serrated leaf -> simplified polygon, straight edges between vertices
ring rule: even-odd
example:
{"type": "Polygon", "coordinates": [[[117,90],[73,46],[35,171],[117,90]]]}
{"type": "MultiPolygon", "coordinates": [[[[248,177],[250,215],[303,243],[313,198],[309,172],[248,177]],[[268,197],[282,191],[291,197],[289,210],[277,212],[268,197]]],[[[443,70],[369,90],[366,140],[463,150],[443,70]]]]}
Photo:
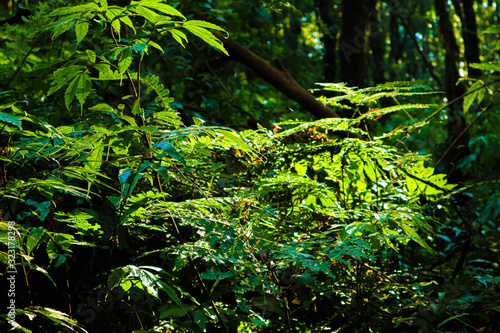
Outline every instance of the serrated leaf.
{"type": "Polygon", "coordinates": [[[73,78],[81,74],[81,72],[85,70],[85,67],[80,65],[70,65],[72,66],[63,67],[56,70],[52,75],[52,80],[51,87],[47,93],[48,97],[49,96],[68,84],[73,78]]]}
{"type": "Polygon", "coordinates": [[[31,230],[27,237],[26,246],[27,254],[30,255],[35,248],[42,239],[44,235],[44,228],[42,227],[38,227],[31,230]]]}
{"type": "Polygon", "coordinates": [[[177,42],[184,48],[185,48],[184,41],[187,43],[187,36],[181,31],[174,29],[169,29],[168,31],[177,42]]]}
{"type": "Polygon", "coordinates": [[[68,31],[75,23],[75,20],[77,19],[72,18],[70,19],[69,19],[57,24],[54,28],[52,36],[52,40],[53,40],[62,34],[68,31]]]}
{"type": "Polygon", "coordinates": [[[162,0],[143,0],[139,2],[137,1],[133,1],[132,0],[131,5],[135,5],[139,4],[146,7],[155,9],[163,13],[163,14],[180,17],[184,19],[185,19],[184,15],[173,7],[169,5],[162,3],[162,0]]]}
{"type": "Polygon", "coordinates": [[[130,49],[126,49],[125,51],[121,53],[120,58],[118,63],[118,67],[120,74],[121,74],[125,73],[132,63],[133,58],[131,53],[130,49]]]}
{"type": "Polygon", "coordinates": [[[100,170],[102,163],[104,149],[104,145],[101,140],[96,143],[97,147],[93,149],[91,154],[88,156],[87,160],[87,164],[90,169],[96,172],[100,170]]]}
{"type": "Polygon", "coordinates": [[[118,16],[123,14],[123,9],[119,7],[114,7],[115,6],[108,8],[109,9],[105,12],[105,16],[110,20],[111,24],[111,25],[114,30],[118,35],[118,39],[122,38],[121,37],[121,23],[120,25],[121,20],[117,18],[118,16]]]}
{"type": "MultiPolygon", "coordinates": [[[[137,33],[134,25],[130,18],[128,16],[122,15],[123,16],[118,16],[118,18],[119,20],[130,28],[131,28],[134,33],[137,33]]],[[[121,8],[120,9],[121,11],[121,8]]]]}
{"type": "Polygon", "coordinates": [[[141,1],[138,6],[132,8],[132,10],[144,18],[148,21],[154,24],[160,19],[161,19],[161,16],[149,9],[142,6],[142,1],[141,1]]]}
{"type": "Polygon", "coordinates": [[[217,38],[209,31],[201,27],[194,25],[186,25],[182,26],[208,44],[221,51],[225,54],[229,56],[229,54],[225,49],[221,41],[217,38]]]}
{"type": "Polygon", "coordinates": [[[203,28],[207,28],[216,30],[224,32],[226,32],[225,30],[217,25],[214,24],[206,21],[196,20],[190,20],[184,23],[184,27],[189,26],[194,26],[203,28]]]}
{"type": "Polygon", "coordinates": [[[77,40],[77,44],[78,44],[84,39],[88,32],[89,25],[88,22],[84,21],[78,21],[75,26],[75,32],[77,40]]]}
{"type": "Polygon", "coordinates": [[[96,11],[100,9],[98,5],[93,2],[85,4],[67,7],[58,8],[49,13],[50,16],[75,15],[84,12],[96,11]]]}
{"type": "Polygon", "coordinates": [[[91,82],[90,78],[87,73],[81,73],[75,77],[69,85],[65,92],[64,99],[65,97],[65,104],[68,109],[71,103],[74,99],[76,97],[82,106],[84,104],[86,97],[90,94],[92,86],[91,87],[91,82]]]}
{"type": "Polygon", "coordinates": [[[155,42],[151,41],[149,41],[148,44],[149,45],[157,49],[163,53],[164,53],[164,52],[161,46],[155,42]]]}
{"type": "Polygon", "coordinates": [[[182,304],[180,299],[176,292],[167,284],[161,281],[159,281],[161,288],[161,290],[165,292],[177,305],[181,306],[182,304]]]}

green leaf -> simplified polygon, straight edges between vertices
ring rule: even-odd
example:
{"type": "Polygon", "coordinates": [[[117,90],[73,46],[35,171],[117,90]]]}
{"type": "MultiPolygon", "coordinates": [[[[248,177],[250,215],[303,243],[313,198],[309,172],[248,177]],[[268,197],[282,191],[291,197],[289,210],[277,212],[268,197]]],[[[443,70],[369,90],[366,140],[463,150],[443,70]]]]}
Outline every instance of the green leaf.
{"type": "Polygon", "coordinates": [[[82,328],[78,323],[78,322],[66,314],[57,310],[45,307],[34,306],[30,306],[25,309],[25,313],[30,313],[33,315],[39,314],[43,316],[51,321],[56,324],[64,327],[70,332],[77,332],[82,331],[86,333],[88,332],[82,328]],[[74,329],[78,327],[78,330],[74,329]]]}
{"type": "Polygon", "coordinates": [[[481,87],[483,84],[483,82],[481,81],[476,81],[468,90],[468,92],[472,92],[465,96],[463,105],[464,111],[464,113],[467,113],[474,100],[478,94],[479,91],[474,91],[481,87]]]}
{"type": "Polygon", "coordinates": [[[255,153],[252,149],[239,135],[234,132],[227,130],[220,129],[216,129],[215,131],[223,135],[225,140],[229,142],[230,144],[234,144],[236,149],[239,149],[244,151],[249,154],[254,155],[255,155],[255,153]]]}
{"type": "Polygon", "coordinates": [[[121,23],[120,25],[121,20],[116,18],[119,17],[117,16],[123,15],[124,10],[122,8],[112,6],[114,7],[109,7],[107,11],[105,12],[105,16],[111,21],[111,25],[114,30],[118,35],[118,39],[122,38],[121,37],[121,23]]]}
{"type": "Polygon", "coordinates": [[[158,43],[151,41],[150,41],[146,44],[149,46],[151,46],[155,48],[161,52],[164,53],[163,49],[158,43]]]}
{"type": "Polygon", "coordinates": [[[133,60],[132,54],[130,48],[128,48],[123,52],[121,53],[120,58],[118,63],[118,67],[120,74],[121,74],[125,73],[132,63],[132,58],[133,60]]]}
{"type": "Polygon", "coordinates": [[[434,252],[424,240],[418,234],[415,230],[408,225],[404,223],[402,223],[398,225],[400,225],[404,233],[420,245],[432,253],[434,253],[434,252]]]}
{"type": "Polygon", "coordinates": [[[453,316],[445,320],[438,324],[438,328],[442,326],[448,322],[454,320],[463,316],[470,315],[467,313],[461,313],[461,314],[453,316]]]}
{"type": "Polygon", "coordinates": [[[0,121],[4,122],[9,123],[21,129],[22,122],[23,118],[17,116],[2,112],[0,112],[0,121]]]}
{"type": "Polygon", "coordinates": [[[77,44],[79,44],[84,38],[87,35],[89,26],[88,22],[84,21],[78,21],[75,26],[75,32],[77,40],[77,44]]]}
{"type": "Polygon", "coordinates": [[[39,227],[32,229],[28,235],[27,238],[26,245],[27,253],[29,256],[42,239],[44,235],[44,228],[42,227],[39,227]]]}
{"type": "Polygon", "coordinates": [[[96,143],[97,147],[93,149],[91,154],[88,156],[87,160],[87,164],[90,169],[96,172],[100,170],[102,163],[104,149],[104,145],[101,140],[97,142],[96,143]]]}
{"type": "Polygon", "coordinates": [[[495,26],[491,26],[487,28],[487,29],[482,32],[484,33],[489,33],[496,34],[500,33],[500,25],[493,25],[495,26]]]}
{"type": "Polygon", "coordinates": [[[149,9],[142,6],[142,1],[140,2],[135,2],[135,1],[130,4],[133,5],[140,4],[132,8],[132,10],[153,24],[155,24],[160,18],[161,20],[161,16],[149,9]]]}
{"type": "Polygon", "coordinates": [[[201,277],[204,279],[211,280],[224,279],[232,277],[235,275],[233,272],[221,272],[217,270],[213,271],[208,271],[201,274],[201,277]]]}
{"type": "Polygon", "coordinates": [[[161,142],[159,143],[154,145],[154,148],[161,149],[164,153],[159,155],[158,158],[164,157],[166,153],[175,159],[180,162],[185,166],[186,166],[186,162],[183,155],[179,153],[175,147],[169,142],[161,142]]]}
{"type": "Polygon", "coordinates": [[[62,34],[66,32],[72,28],[75,23],[76,20],[74,19],[68,19],[56,25],[54,28],[52,36],[52,40],[53,40],[62,34]]]}
{"type": "Polygon", "coordinates": [[[183,32],[176,29],[169,29],[168,31],[179,44],[184,48],[185,48],[184,41],[187,43],[188,41],[187,37],[183,32]]]}
{"type": "Polygon", "coordinates": [[[108,112],[112,113],[115,112],[115,109],[109,105],[104,103],[100,103],[88,109],[90,110],[97,111],[108,112]]]}
{"type": "Polygon", "coordinates": [[[84,54],[86,55],[82,58],[84,59],[89,62],[89,63],[94,64],[96,60],[96,55],[94,51],[90,50],[86,50],[84,54]]]}
{"type": "Polygon", "coordinates": [[[58,8],[52,11],[49,15],[51,16],[76,15],[84,12],[97,11],[101,8],[96,4],[97,3],[91,2],[86,4],[73,6],[65,7],[58,8]]]}
{"type": "Polygon", "coordinates": [[[181,300],[175,291],[167,284],[161,281],[159,281],[161,287],[159,288],[163,291],[169,296],[171,300],[173,300],[176,304],[180,306],[182,305],[181,300]]]}
{"type": "Polygon", "coordinates": [[[483,70],[490,71],[500,72],[500,65],[499,65],[492,63],[471,63],[470,65],[471,67],[483,70]]]}
{"type": "Polygon", "coordinates": [[[180,17],[184,19],[185,19],[184,15],[173,7],[169,5],[163,3],[162,4],[163,0],[143,0],[141,1],[133,1],[132,0],[131,5],[139,5],[155,9],[163,13],[163,14],[180,17]]]}
{"type": "Polygon", "coordinates": [[[90,93],[92,88],[90,76],[86,73],[81,73],[75,77],[69,85],[64,95],[66,107],[69,109],[70,104],[74,100],[75,96],[83,107],[84,103],[87,97],[90,93]]]}
{"type": "Polygon", "coordinates": [[[207,28],[216,30],[224,32],[226,32],[224,29],[212,23],[204,21],[198,20],[190,20],[184,23],[184,27],[189,26],[194,26],[203,28],[207,28]]]}
{"type": "Polygon", "coordinates": [[[132,46],[133,50],[140,53],[142,55],[145,53],[143,52],[147,52],[148,45],[144,44],[136,44],[132,46]]]}
{"type": "Polygon", "coordinates": [[[188,21],[183,25],[183,29],[184,28],[203,40],[203,41],[217,49],[221,51],[228,56],[229,56],[229,54],[225,49],[222,42],[217,38],[209,31],[197,25],[187,24],[192,21],[188,21]]]}
{"type": "Polygon", "coordinates": [[[161,308],[160,306],[159,317],[161,319],[163,319],[171,317],[180,317],[184,316],[191,310],[191,306],[175,307],[171,307],[167,309],[162,310],[163,306],[161,308]]]}

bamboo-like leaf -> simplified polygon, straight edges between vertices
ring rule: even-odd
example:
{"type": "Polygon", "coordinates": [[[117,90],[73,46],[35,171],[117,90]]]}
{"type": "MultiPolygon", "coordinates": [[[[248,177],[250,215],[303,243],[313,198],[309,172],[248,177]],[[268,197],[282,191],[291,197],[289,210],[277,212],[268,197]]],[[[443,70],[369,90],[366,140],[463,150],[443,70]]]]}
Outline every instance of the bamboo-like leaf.
{"type": "Polygon", "coordinates": [[[438,324],[438,328],[442,326],[448,322],[454,320],[463,316],[470,315],[467,313],[461,313],[461,314],[450,317],[438,324]]]}
{"type": "Polygon", "coordinates": [[[157,144],[153,147],[155,148],[163,150],[164,153],[159,155],[158,157],[160,158],[166,155],[167,154],[183,164],[185,166],[186,166],[186,162],[183,155],[179,153],[175,147],[169,142],[161,142],[157,144]]]}
{"type": "Polygon", "coordinates": [[[224,140],[230,143],[230,144],[234,144],[236,149],[238,149],[242,150],[251,155],[255,155],[255,153],[253,149],[235,132],[229,131],[230,130],[219,129],[215,129],[215,132],[222,134],[224,136],[224,140]]]}
{"type": "Polygon", "coordinates": [[[187,42],[187,37],[183,32],[176,29],[169,29],[168,31],[172,36],[181,46],[185,48],[184,42],[188,43],[187,42]]]}
{"type": "Polygon", "coordinates": [[[162,3],[164,1],[160,0],[143,0],[141,1],[133,1],[132,0],[131,5],[139,5],[155,9],[163,13],[163,14],[180,17],[184,19],[185,19],[184,15],[173,7],[169,5],[162,3]]]}
{"type": "Polygon", "coordinates": [[[3,122],[9,123],[21,129],[22,122],[23,118],[17,116],[2,112],[0,112],[0,121],[3,122]]]}
{"type": "Polygon", "coordinates": [[[433,249],[421,238],[415,230],[408,225],[404,223],[401,223],[400,226],[404,233],[420,245],[429,251],[429,252],[434,253],[433,249]]]}
{"type": "Polygon", "coordinates": [[[229,56],[229,54],[225,49],[221,41],[217,38],[209,31],[202,27],[195,25],[186,24],[190,22],[189,20],[187,23],[183,25],[184,28],[203,40],[203,41],[221,51],[228,56],[229,56]]]}
{"type": "Polygon", "coordinates": [[[203,28],[207,28],[216,30],[224,32],[226,32],[225,30],[217,25],[214,24],[206,21],[196,20],[190,20],[184,23],[184,27],[189,26],[194,26],[203,28]]]}

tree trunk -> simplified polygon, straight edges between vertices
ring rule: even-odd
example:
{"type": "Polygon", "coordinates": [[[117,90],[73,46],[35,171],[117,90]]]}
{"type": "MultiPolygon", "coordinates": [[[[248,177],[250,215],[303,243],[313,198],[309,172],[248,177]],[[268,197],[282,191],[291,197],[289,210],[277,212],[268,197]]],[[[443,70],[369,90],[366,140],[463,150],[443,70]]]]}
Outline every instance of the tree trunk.
{"type": "MultiPolygon", "coordinates": [[[[446,0],[434,0],[435,9],[444,46],[445,52],[445,89],[449,103],[460,97],[466,91],[465,87],[462,83],[457,84],[460,77],[457,65],[459,61],[459,49],[455,38],[453,26],[448,13],[446,0]]],[[[468,146],[469,137],[465,130],[466,124],[463,112],[463,100],[458,100],[450,106],[448,113],[448,121],[447,125],[448,137],[448,144],[453,145],[448,154],[444,159],[449,169],[449,179],[454,182],[463,180],[458,171],[455,167],[459,160],[471,153],[468,146]]]]}
{"type": "Polygon", "coordinates": [[[465,57],[468,65],[468,73],[469,77],[474,78],[479,78],[481,75],[481,70],[474,68],[470,67],[471,63],[480,63],[480,51],[479,40],[477,32],[477,28],[476,15],[473,7],[475,2],[472,0],[462,0],[463,11],[463,15],[460,16],[462,23],[462,33],[464,40],[465,57]]]}
{"type": "Polygon", "coordinates": [[[338,29],[334,21],[334,10],[333,3],[328,0],[315,0],[315,5],[318,10],[318,15],[321,20],[321,29],[323,33],[322,41],[324,49],[323,55],[324,71],[324,81],[329,83],[336,81],[337,69],[337,55],[336,57],[337,33],[338,29]]]}
{"type": "Polygon", "coordinates": [[[364,87],[366,80],[365,51],[366,47],[366,34],[368,26],[368,21],[367,0],[342,0],[342,21],[339,50],[340,48],[340,77],[341,81],[345,82],[350,86],[364,87]]]}
{"type": "Polygon", "coordinates": [[[367,5],[370,19],[369,28],[369,47],[371,51],[371,59],[373,59],[372,66],[368,66],[373,70],[373,84],[383,83],[387,81],[385,75],[387,70],[387,66],[384,60],[385,55],[387,47],[385,40],[385,34],[382,33],[379,21],[379,14],[376,9],[377,0],[368,0],[367,5]]]}

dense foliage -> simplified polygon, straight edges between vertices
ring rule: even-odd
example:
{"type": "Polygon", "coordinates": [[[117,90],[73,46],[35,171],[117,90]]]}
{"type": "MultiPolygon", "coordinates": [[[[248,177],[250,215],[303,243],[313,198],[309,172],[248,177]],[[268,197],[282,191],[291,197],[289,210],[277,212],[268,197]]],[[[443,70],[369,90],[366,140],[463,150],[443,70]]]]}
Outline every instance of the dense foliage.
{"type": "MultiPolygon", "coordinates": [[[[383,74],[377,66],[365,68],[371,75],[354,84],[355,72],[328,72],[346,59],[330,61],[327,37],[342,39],[327,22],[341,19],[337,11],[325,10],[323,1],[265,2],[187,1],[175,4],[159,0],[123,1],[52,1],[23,3],[5,10],[0,45],[1,240],[0,255],[3,292],[14,289],[1,306],[14,310],[1,312],[0,330],[29,332],[497,332],[500,313],[498,305],[500,217],[498,146],[500,64],[496,63],[500,43],[485,37],[485,61],[468,64],[467,70],[478,69],[479,74],[461,80],[460,111],[455,113],[451,90],[443,100],[435,85],[449,73],[444,63],[433,73],[415,61],[415,49],[406,47],[390,14],[398,14],[403,29],[423,28],[418,35],[437,68],[444,56],[436,43],[437,11],[424,12],[427,1],[419,1],[411,28],[404,20],[405,9],[389,10],[398,1],[372,1],[379,14],[380,26],[372,25],[370,47],[386,33],[390,34],[393,48],[378,59],[391,65],[383,74]],[[252,75],[258,75],[227,63],[233,49],[225,42],[226,30],[239,40],[258,41],[252,51],[272,60],[300,84],[309,87],[325,78],[348,82],[316,84],[314,93],[325,106],[344,117],[315,118],[252,75]],[[378,31],[385,20],[390,21],[390,32],[378,31]],[[464,125],[450,126],[451,120],[463,118],[464,125]],[[434,13],[428,29],[425,15],[434,13]]],[[[499,35],[500,25],[484,28],[484,35],[499,35]]],[[[345,54],[346,48],[338,40],[335,45],[345,54]]],[[[493,15],[484,3],[484,16],[493,15]]]]}

